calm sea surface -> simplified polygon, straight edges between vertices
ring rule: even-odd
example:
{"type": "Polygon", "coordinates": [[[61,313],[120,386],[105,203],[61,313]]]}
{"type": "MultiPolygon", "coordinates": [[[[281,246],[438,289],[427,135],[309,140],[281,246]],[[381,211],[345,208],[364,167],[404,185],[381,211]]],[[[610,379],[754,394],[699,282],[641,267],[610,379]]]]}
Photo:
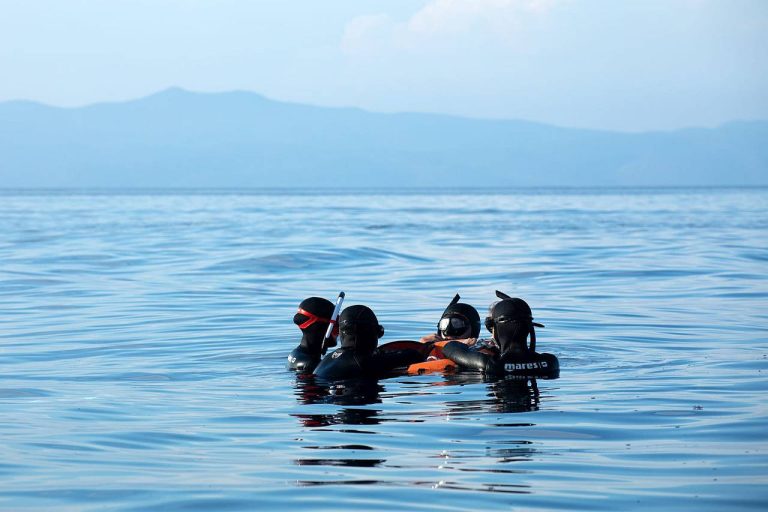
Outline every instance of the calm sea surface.
{"type": "Polygon", "coordinates": [[[4,191],[0,196],[0,510],[245,510],[262,509],[389,510],[765,510],[768,505],[768,189],[632,190],[576,190],[350,193],[331,195],[277,191],[134,192],[125,194],[4,191]],[[374,385],[324,388],[284,370],[286,355],[297,343],[299,330],[290,322],[299,301],[312,294],[333,298],[344,289],[348,304],[369,304],[387,329],[383,341],[414,339],[432,331],[443,308],[457,291],[483,313],[498,289],[526,299],[546,329],[539,330],[538,348],[557,354],[563,369],[559,380],[485,382],[477,375],[395,377],[374,385]]]}

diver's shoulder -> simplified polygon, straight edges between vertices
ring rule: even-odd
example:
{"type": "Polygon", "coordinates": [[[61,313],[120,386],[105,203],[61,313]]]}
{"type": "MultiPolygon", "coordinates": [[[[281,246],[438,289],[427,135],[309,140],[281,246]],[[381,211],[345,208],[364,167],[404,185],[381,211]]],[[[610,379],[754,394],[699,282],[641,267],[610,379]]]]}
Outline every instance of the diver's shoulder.
{"type": "Polygon", "coordinates": [[[304,372],[311,372],[319,362],[320,358],[309,353],[301,346],[298,346],[291,351],[287,358],[287,362],[286,367],[289,369],[304,372]]]}
{"type": "Polygon", "coordinates": [[[559,365],[559,361],[558,359],[554,354],[550,353],[543,352],[541,353],[535,352],[535,357],[540,360],[548,362],[555,365],[559,365]]]}
{"type": "Polygon", "coordinates": [[[554,376],[558,375],[560,370],[559,361],[557,357],[553,354],[549,353],[537,353],[538,358],[540,366],[545,370],[545,372],[554,376]]]}
{"type": "Polygon", "coordinates": [[[361,367],[360,362],[354,350],[349,350],[340,348],[324,356],[314,370],[313,374],[322,378],[334,380],[354,377],[361,372],[361,367]]]}

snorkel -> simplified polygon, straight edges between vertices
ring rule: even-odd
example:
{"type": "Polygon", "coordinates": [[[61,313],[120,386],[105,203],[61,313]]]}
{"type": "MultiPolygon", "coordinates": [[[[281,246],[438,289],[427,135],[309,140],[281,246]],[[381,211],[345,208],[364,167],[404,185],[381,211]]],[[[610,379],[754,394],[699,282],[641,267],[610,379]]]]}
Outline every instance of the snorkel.
{"type": "Polygon", "coordinates": [[[332,335],[345,296],[345,292],[341,291],[338,296],[325,336],[323,340],[321,354],[325,354],[329,348],[336,345],[336,341],[332,335]]]}

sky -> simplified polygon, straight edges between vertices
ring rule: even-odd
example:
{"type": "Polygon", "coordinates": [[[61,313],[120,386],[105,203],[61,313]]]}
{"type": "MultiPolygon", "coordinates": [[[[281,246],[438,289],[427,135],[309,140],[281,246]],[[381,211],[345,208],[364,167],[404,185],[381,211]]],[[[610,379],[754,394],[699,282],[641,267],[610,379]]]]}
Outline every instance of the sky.
{"type": "Polygon", "coordinates": [[[279,100],[327,106],[353,106],[379,112],[432,112],[483,118],[524,119],[563,126],[628,131],[663,130],[694,126],[713,126],[734,120],[768,119],[768,0],[159,0],[0,0],[0,101],[26,99],[64,107],[133,99],[173,86],[204,92],[248,90],[279,100]]]}

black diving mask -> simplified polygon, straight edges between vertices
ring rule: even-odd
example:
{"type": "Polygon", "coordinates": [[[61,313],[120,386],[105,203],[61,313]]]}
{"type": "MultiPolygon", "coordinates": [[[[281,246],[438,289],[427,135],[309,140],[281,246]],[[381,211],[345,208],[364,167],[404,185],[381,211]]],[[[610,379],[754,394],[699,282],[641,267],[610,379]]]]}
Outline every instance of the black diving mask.
{"type": "Polygon", "coordinates": [[[452,315],[441,318],[438,324],[438,335],[443,338],[468,336],[471,331],[471,322],[465,317],[454,313],[452,315]]]}

